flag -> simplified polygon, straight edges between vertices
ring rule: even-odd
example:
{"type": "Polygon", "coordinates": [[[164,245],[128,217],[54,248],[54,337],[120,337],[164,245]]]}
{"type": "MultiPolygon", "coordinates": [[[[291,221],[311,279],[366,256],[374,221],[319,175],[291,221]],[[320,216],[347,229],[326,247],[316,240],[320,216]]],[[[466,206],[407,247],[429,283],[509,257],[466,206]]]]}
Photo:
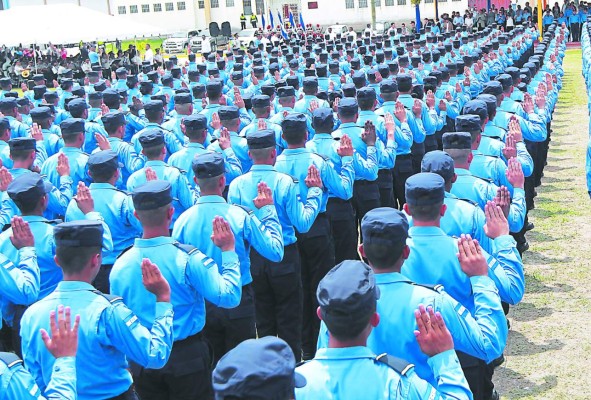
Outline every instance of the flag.
{"type": "Polygon", "coordinates": [[[262,12],[261,17],[263,32],[266,28],[266,24],[264,12],[263,14],[262,12]]]}
{"type": "Polygon", "coordinates": [[[282,18],[281,13],[278,9],[277,12],[278,18],[279,20],[281,25],[283,26],[283,22],[282,18]]]}
{"type": "MultiPolygon", "coordinates": [[[[295,29],[295,23],[292,11],[290,9],[289,14],[289,21],[292,28],[293,29],[295,29]]],[[[300,15],[301,17],[301,14],[300,15]]]]}
{"type": "Polygon", "coordinates": [[[284,39],[284,40],[288,40],[288,36],[287,32],[286,32],[283,24],[281,24],[281,33],[284,39]]]}
{"type": "Polygon", "coordinates": [[[275,28],[273,15],[271,10],[269,10],[269,18],[271,29],[274,29],[275,28]]]}
{"type": "Polygon", "coordinates": [[[416,31],[417,33],[420,31],[421,27],[421,18],[419,6],[418,4],[415,5],[416,27],[416,31]]]}
{"type": "Polygon", "coordinates": [[[304,29],[305,31],[305,26],[302,13],[300,11],[299,18],[299,22],[303,30],[304,29]]]}

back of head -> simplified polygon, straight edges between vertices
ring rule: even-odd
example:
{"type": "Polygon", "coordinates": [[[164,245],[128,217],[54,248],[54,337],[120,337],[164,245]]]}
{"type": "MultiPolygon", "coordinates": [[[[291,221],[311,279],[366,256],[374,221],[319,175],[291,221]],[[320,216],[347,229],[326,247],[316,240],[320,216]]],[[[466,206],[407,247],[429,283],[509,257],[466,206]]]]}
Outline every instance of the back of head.
{"type": "Polygon", "coordinates": [[[440,217],[441,207],[443,205],[445,194],[445,181],[441,176],[434,173],[426,172],[422,172],[409,177],[405,184],[405,193],[407,201],[406,205],[414,220],[422,222],[433,222],[438,221],[440,217]]]}
{"type": "Polygon", "coordinates": [[[381,207],[369,211],[363,218],[361,222],[361,230],[363,238],[363,251],[373,269],[389,269],[394,267],[402,255],[402,251],[406,246],[406,240],[408,236],[409,225],[406,217],[401,211],[388,207],[381,207]]]}

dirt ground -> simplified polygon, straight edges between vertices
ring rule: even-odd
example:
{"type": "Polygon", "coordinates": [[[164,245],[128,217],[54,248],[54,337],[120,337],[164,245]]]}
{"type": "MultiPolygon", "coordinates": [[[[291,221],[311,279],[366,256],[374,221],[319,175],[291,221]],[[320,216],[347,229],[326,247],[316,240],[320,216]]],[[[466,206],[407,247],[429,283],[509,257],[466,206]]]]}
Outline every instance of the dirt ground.
{"type": "Polygon", "coordinates": [[[496,386],[503,399],[591,399],[591,330],[589,326],[591,295],[591,218],[591,201],[587,192],[585,177],[585,159],[587,143],[589,139],[589,121],[585,83],[581,75],[581,50],[568,50],[564,66],[564,82],[552,123],[553,132],[551,146],[542,186],[537,189],[536,208],[530,214],[530,221],[535,222],[535,229],[528,234],[530,249],[524,256],[524,266],[526,274],[526,294],[521,304],[512,308],[509,315],[511,329],[505,354],[506,362],[495,371],[496,386]]]}

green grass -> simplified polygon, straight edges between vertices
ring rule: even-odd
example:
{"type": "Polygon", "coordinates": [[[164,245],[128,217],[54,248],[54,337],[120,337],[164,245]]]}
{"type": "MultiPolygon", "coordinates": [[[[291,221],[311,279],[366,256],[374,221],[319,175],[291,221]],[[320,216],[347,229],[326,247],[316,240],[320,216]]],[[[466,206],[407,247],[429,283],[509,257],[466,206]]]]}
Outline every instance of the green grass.
{"type": "Polygon", "coordinates": [[[564,83],[552,124],[553,129],[551,147],[542,186],[537,188],[536,209],[529,214],[537,229],[528,234],[531,250],[524,255],[526,278],[526,294],[521,304],[512,308],[509,315],[512,327],[505,355],[507,362],[496,371],[495,382],[503,399],[591,399],[588,371],[591,360],[591,332],[588,328],[589,308],[591,304],[591,262],[589,257],[591,209],[585,181],[585,157],[589,131],[586,89],[581,74],[581,50],[568,50],[564,65],[565,71],[564,83]]]}
{"type": "MultiPolygon", "coordinates": [[[[129,45],[136,45],[143,55],[146,44],[150,44],[151,48],[154,50],[161,47],[165,37],[160,38],[142,38],[135,40],[126,40],[121,42],[121,47],[123,51],[127,50],[129,47],[129,45]]],[[[116,53],[115,43],[108,42],[110,43],[105,44],[105,48],[107,52],[114,51],[112,52],[116,53]]]]}

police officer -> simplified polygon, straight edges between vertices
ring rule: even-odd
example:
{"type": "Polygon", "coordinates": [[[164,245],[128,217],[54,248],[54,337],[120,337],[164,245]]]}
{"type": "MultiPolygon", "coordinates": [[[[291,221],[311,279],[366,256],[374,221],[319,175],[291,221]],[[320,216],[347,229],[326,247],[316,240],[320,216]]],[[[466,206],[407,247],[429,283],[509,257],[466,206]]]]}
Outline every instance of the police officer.
{"type": "Polygon", "coordinates": [[[192,96],[188,93],[180,93],[175,95],[171,98],[174,103],[174,109],[175,115],[167,121],[162,124],[163,128],[172,132],[176,137],[180,143],[185,143],[185,137],[182,131],[181,123],[182,119],[193,114],[192,96]]]}
{"type": "Polygon", "coordinates": [[[337,398],[341,399],[380,398],[406,398],[411,399],[446,398],[467,399],[471,398],[470,390],[461,372],[458,360],[453,350],[453,340],[440,315],[419,312],[415,314],[418,324],[417,340],[422,350],[428,357],[434,375],[438,377],[439,391],[416,375],[411,364],[386,354],[379,356],[366,347],[367,337],[380,321],[376,303],[380,296],[380,291],[376,284],[375,277],[370,267],[360,261],[347,260],[334,267],[319,284],[317,295],[320,306],[317,313],[327,326],[330,337],[329,347],[318,350],[316,358],[299,366],[296,371],[305,377],[307,385],[296,390],[296,399],[337,398]],[[441,346],[433,346],[432,340],[441,341],[441,346]]]}
{"type": "Polygon", "coordinates": [[[3,390],[0,394],[0,400],[20,399],[25,400],[52,400],[65,399],[72,400],[77,398],[76,391],[76,356],[78,344],[78,338],[79,316],[75,316],[73,325],[70,309],[59,306],[56,320],[56,313],[54,309],[49,313],[51,337],[44,329],[41,333],[45,346],[55,359],[51,377],[44,394],[40,390],[31,374],[24,367],[22,361],[14,353],[0,352],[0,384],[3,390]]]}
{"type": "Polygon", "coordinates": [[[201,194],[195,205],[181,215],[174,226],[172,237],[181,243],[195,246],[219,265],[223,265],[222,252],[210,239],[212,232],[212,222],[216,216],[225,216],[236,238],[236,249],[240,262],[240,274],[242,290],[242,298],[237,308],[229,310],[220,308],[207,302],[207,318],[205,333],[214,350],[214,359],[218,359],[237,344],[246,339],[256,337],[254,303],[249,254],[251,247],[264,257],[276,263],[283,258],[284,252],[280,225],[274,205],[272,195],[266,191],[259,191],[257,197],[254,201],[256,211],[241,206],[228,204],[221,195],[226,187],[223,156],[216,152],[206,152],[195,157],[192,166],[201,194]]]}
{"type": "Polygon", "coordinates": [[[143,168],[133,173],[129,178],[127,184],[127,189],[132,192],[135,188],[152,179],[154,174],[157,179],[169,181],[172,186],[175,207],[174,216],[170,228],[172,229],[174,223],[181,214],[192,206],[195,202],[197,195],[190,186],[184,173],[180,170],[167,164],[164,160],[166,153],[165,133],[159,128],[148,127],[141,132],[138,140],[142,147],[142,154],[146,156],[147,160],[143,168]]]}
{"type": "MultiPolygon", "coordinates": [[[[2,321],[2,309],[8,308],[10,304],[25,306],[30,304],[37,300],[39,292],[39,286],[40,276],[35,247],[35,242],[28,223],[23,221],[20,217],[14,217],[11,224],[12,230],[11,240],[13,245],[18,251],[18,258],[19,262],[15,265],[6,255],[0,255],[0,263],[3,267],[0,271],[0,329],[2,321]]],[[[5,343],[0,337],[0,351],[7,351],[12,347],[12,343],[5,343]]]]}
{"type": "MultiPolygon", "coordinates": [[[[441,215],[445,213],[444,203],[445,183],[442,177],[433,173],[420,173],[408,179],[406,185],[406,193],[407,203],[404,208],[405,212],[413,217],[415,226],[408,231],[411,238],[408,242],[410,254],[401,271],[411,280],[420,284],[442,284],[453,298],[473,314],[477,305],[471,295],[471,283],[467,275],[462,272],[457,256],[459,246],[464,247],[465,237],[459,242],[445,234],[439,227],[441,215]],[[448,268],[435,268],[443,261],[448,268]]],[[[513,305],[521,301],[524,291],[524,281],[523,266],[517,251],[515,241],[509,234],[509,227],[500,207],[491,202],[486,207],[488,236],[494,240],[494,252],[490,255],[483,251],[488,267],[489,275],[495,283],[501,299],[513,305]]],[[[477,399],[489,399],[493,394],[492,374],[493,366],[471,356],[460,354],[460,360],[472,391],[477,399]]]]}
{"type": "MultiPolygon", "coordinates": [[[[252,161],[248,154],[248,147],[246,138],[239,136],[238,132],[241,125],[240,111],[237,106],[223,106],[219,108],[218,115],[220,121],[221,127],[214,136],[219,138],[222,135],[218,133],[225,128],[228,132],[232,150],[240,162],[242,171],[243,173],[247,173],[250,169],[252,165],[252,161]]],[[[210,145],[210,150],[221,151],[219,139],[210,145]]]]}
{"type": "Polygon", "coordinates": [[[60,157],[67,157],[70,168],[70,176],[72,180],[72,187],[75,195],[79,181],[88,184],[89,182],[86,165],[88,160],[88,154],[84,153],[81,149],[85,141],[85,121],[80,118],[70,118],[63,121],[60,126],[64,142],[64,146],[58,153],[51,156],[45,161],[41,169],[41,173],[47,177],[47,180],[55,186],[59,186],[61,176],[58,172],[57,167],[60,157]]]}
{"type": "Polygon", "coordinates": [[[39,333],[40,329],[49,329],[49,321],[46,316],[59,305],[70,306],[72,314],[81,316],[79,329],[84,340],[80,342],[77,363],[77,393],[80,400],[97,398],[112,399],[137,399],[132,387],[132,380],[127,368],[127,358],[147,368],[163,368],[169,357],[173,340],[172,305],[170,301],[170,287],[156,266],[147,259],[142,261],[142,281],[148,290],[156,296],[154,323],[149,329],[142,326],[138,319],[119,297],[104,295],[95,289],[90,283],[95,277],[101,267],[101,248],[103,244],[103,225],[96,221],[75,221],[59,224],[53,229],[56,248],[56,260],[63,272],[64,279],[50,295],[31,306],[23,316],[21,333],[23,344],[25,365],[32,375],[42,391],[46,390],[54,365],[55,359],[44,346],[39,333]]]}
{"type": "Polygon", "coordinates": [[[143,237],[135,239],[134,246],[116,260],[110,279],[112,293],[122,296],[124,301],[138,317],[141,324],[149,329],[154,323],[156,300],[140,282],[142,260],[147,258],[157,263],[163,276],[171,285],[171,302],[175,310],[175,317],[173,322],[174,342],[170,358],[162,369],[145,368],[132,364],[135,386],[142,399],[206,399],[211,392],[211,354],[202,332],[205,321],[205,299],[220,307],[232,308],[238,305],[241,292],[238,254],[234,250],[234,237],[228,223],[221,217],[214,218],[212,240],[222,253],[222,263],[219,267],[213,260],[191,246],[182,245],[170,237],[168,228],[173,215],[171,185],[168,181],[154,180],[137,187],[132,194],[135,213],[143,228],[143,237]]]}
{"type": "Polygon", "coordinates": [[[294,396],[294,388],[300,388],[305,386],[306,380],[299,374],[295,372],[295,359],[289,346],[282,339],[271,336],[256,339],[250,339],[241,343],[224,356],[217,365],[213,372],[213,386],[216,400],[227,400],[239,398],[254,398],[262,400],[292,400],[294,396]]]}
{"type": "Polygon", "coordinates": [[[9,120],[11,131],[11,138],[24,137],[30,137],[30,128],[18,120],[17,118],[19,114],[18,111],[18,104],[16,99],[11,97],[5,97],[0,99],[0,112],[9,120]]]}
{"type": "Polygon", "coordinates": [[[329,193],[343,200],[349,200],[353,194],[353,185],[355,174],[353,163],[353,147],[350,140],[346,139],[341,142],[338,153],[341,158],[340,174],[336,171],[329,159],[313,153],[305,147],[307,136],[306,116],[301,113],[294,113],[286,116],[282,123],[283,137],[289,147],[277,158],[276,165],[277,170],[290,175],[299,180],[300,191],[302,195],[307,189],[305,181],[311,167],[315,167],[326,190],[323,196],[319,213],[312,226],[308,232],[299,232],[298,239],[298,249],[300,253],[303,291],[303,301],[304,313],[302,342],[304,358],[308,359],[313,357],[316,345],[319,327],[319,322],[314,313],[317,307],[314,294],[319,281],[334,264],[334,246],[332,242],[330,224],[325,211],[329,193]]]}
{"type": "Polygon", "coordinates": [[[64,145],[63,140],[61,137],[50,130],[53,122],[53,116],[50,108],[45,106],[33,108],[30,113],[33,122],[32,133],[40,129],[43,137],[43,146],[39,146],[39,148],[43,147],[48,157],[57,153],[64,145]]]}
{"type": "MultiPolygon", "coordinates": [[[[103,253],[101,268],[93,282],[93,286],[104,293],[109,293],[109,275],[116,258],[123,252],[133,245],[133,240],[141,235],[143,229],[134,214],[134,208],[130,196],[115,187],[120,178],[118,155],[112,150],[106,150],[92,154],[88,160],[88,172],[93,181],[89,187],[90,193],[94,201],[94,208],[102,217],[110,228],[113,242],[113,251],[103,253]]],[[[72,200],[67,208],[65,216],[65,221],[72,221],[84,219],[84,214],[80,209],[77,202],[72,200]]]]}
{"type": "Polygon", "coordinates": [[[73,98],[68,104],[68,110],[72,118],[79,118],[84,119],[84,142],[82,147],[83,151],[90,154],[93,151],[98,147],[97,142],[96,135],[100,135],[106,138],[108,136],[107,133],[103,127],[94,120],[98,118],[96,117],[92,119],[89,116],[88,105],[83,98],[73,98]]]}
{"type": "Polygon", "coordinates": [[[182,149],[183,145],[173,133],[167,130],[163,129],[161,125],[164,119],[164,106],[162,101],[158,100],[151,100],[144,104],[145,115],[149,122],[145,126],[142,130],[138,131],[131,139],[131,143],[135,148],[138,153],[142,153],[142,146],[139,139],[141,134],[147,129],[159,128],[162,132],[164,140],[166,151],[165,157],[166,159],[176,152],[182,149]]]}
{"type": "Polygon", "coordinates": [[[281,262],[275,263],[253,254],[251,268],[256,301],[257,329],[260,336],[283,334],[291,329],[301,325],[293,322],[300,320],[302,312],[302,285],[300,257],[295,256],[303,234],[309,232],[315,222],[322,205],[323,192],[320,188],[321,184],[320,177],[317,171],[308,171],[304,178],[306,191],[304,193],[296,177],[280,172],[274,167],[277,157],[274,132],[269,129],[250,133],[247,138],[249,152],[254,164],[250,172],[240,177],[229,186],[228,201],[234,204],[255,208],[254,200],[259,190],[270,187],[282,229],[284,248],[284,256],[281,262]],[[279,269],[287,272],[280,275],[275,274],[279,269]]]}

